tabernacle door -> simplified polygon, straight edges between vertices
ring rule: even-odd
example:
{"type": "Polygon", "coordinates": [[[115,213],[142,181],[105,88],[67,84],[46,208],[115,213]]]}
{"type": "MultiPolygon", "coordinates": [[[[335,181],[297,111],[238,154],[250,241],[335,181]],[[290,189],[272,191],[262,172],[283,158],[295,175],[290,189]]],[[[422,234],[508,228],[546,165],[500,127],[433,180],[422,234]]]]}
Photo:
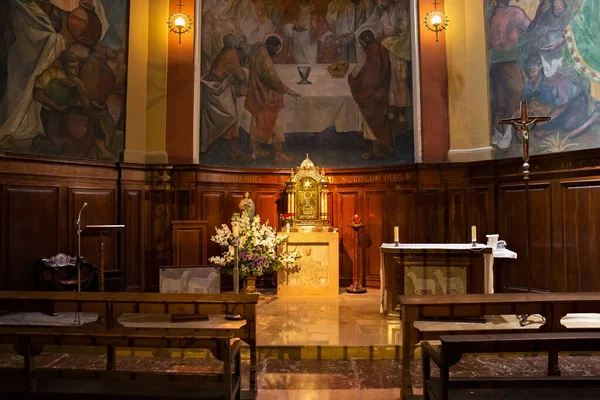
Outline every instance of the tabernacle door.
{"type": "Polygon", "coordinates": [[[293,266],[289,266],[278,272],[277,296],[302,296],[306,295],[325,296],[339,296],[339,232],[289,232],[287,246],[288,251],[297,251],[302,257],[296,261],[296,265],[299,269],[293,266]]]}

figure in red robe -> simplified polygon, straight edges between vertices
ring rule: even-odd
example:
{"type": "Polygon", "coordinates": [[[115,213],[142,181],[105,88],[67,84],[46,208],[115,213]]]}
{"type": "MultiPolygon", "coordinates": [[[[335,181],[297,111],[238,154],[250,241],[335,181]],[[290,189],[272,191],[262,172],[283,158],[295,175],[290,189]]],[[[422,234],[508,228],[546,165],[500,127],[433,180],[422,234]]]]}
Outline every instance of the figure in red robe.
{"type": "Polygon", "coordinates": [[[250,135],[250,142],[252,153],[252,159],[259,159],[264,158],[269,154],[259,145],[262,143],[273,144],[274,154],[274,163],[288,163],[293,161],[293,157],[284,153],[282,147],[285,137],[282,123],[278,123],[279,112],[284,109],[284,94],[288,94],[297,99],[300,95],[285,85],[278,76],[272,57],[280,51],[282,44],[279,38],[272,36],[266,40],[265,45],[257,49],[254,54],[250,56],[248,84],[245,107],[253,117],[250,135]]]}
{"type": "Polygon", "coordinates": [[[389,87],[391,78],[390,53],[376,40],[372,31],[366,30],[359,35],[359,44],[364,50],[360,57],[358,62],[348,79],[353,97],[357,103],[364,119],[363,125],[365,138],[373,141],[372,150],[362,156],[366,160],[382,156],[387,153],[394,154],[394,149],[391,128],[388,116],[389,87]]]}

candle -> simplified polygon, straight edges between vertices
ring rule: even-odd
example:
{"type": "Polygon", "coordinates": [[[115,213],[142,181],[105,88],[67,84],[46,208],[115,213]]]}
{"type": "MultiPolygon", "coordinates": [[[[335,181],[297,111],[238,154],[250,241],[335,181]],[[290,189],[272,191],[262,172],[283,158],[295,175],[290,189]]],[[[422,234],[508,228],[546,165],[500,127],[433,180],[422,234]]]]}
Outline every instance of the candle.
{"type": "Polygon", "coordinates": [[[472,242],[476,242],[477,240],[476,226],[474,225],[472,225],[471,228],[471,240],[472,242]]]}
{"type": "Polygon", "coordinates": [[[358,214],[355,214],[353,218],[353,222],[357,224],[359,222],[359,218],[358,214]]]}
{"type": "Polygon", "coordinates": [[[233,237],[235,238],[239,237],[239,224],[237,221],[233,221],[232,224],[232,229],[233,237]]]}
{"type": "Polygon", "coordinates": [[[394,242],[399,242],[399,228],[398,226],[394,226],[394,242]]]}

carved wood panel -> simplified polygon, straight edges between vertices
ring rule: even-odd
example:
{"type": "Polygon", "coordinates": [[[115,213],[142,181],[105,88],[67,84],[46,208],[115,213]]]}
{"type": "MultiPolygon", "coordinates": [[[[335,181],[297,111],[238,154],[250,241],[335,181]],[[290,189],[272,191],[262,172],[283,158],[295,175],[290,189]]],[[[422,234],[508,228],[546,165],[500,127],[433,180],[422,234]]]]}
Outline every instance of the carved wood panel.
{"type": "Polygon", "coordinates": [[[361,210],[358,209],[358,192],[354,191],[350,192],[338,192],[336,204],[336,223],[335,227],[339,228],[340,246],[340,254],[339,258],[340,266],[340,284],[343,286],[348,285],[352,282],[354,255],[354,231],[349,225],[355,213],[361,214],[361,210]]]}
{"type": "Polygon", "coordinates": [[[125,290],[140,290],[142,287],[144,268],[144,236],[146,220],[144,213],[143,192],[141,189],[124,189],[122,193],[122,203],[123,222],[125,229],[122,234],[124,238],[123,265],[122,264],[125,280],[125,290]]]}
{"type": "Polygon", "coordinates": [[[526,193],[524,184],[501,185],[499,189],[498,209],[499,233],[501,238],[506,241],[509,248],[518,253],[518,259],[510,264],[508,272],[509,287],[513,290],[524,290],[544,291],[552,289],[551,272],[552,251],[551,244],[551,215],[550,186],[546,183],[536,183],[529,185],[530,217],[526,213],[526,193]],[[530,238],[530,254],[527,253],[527,244],[528,234],[530,238]]]}
{"type": "Polygon", "coordinates": [[[363,275],[368,286],[379,286],[380,276],[380,247],[384,240],[384,225],[386,198],[386,191],[381,191],[365,191],[365,204],[363,218],[364,228],[359,230],[361,240],[359,243],[363,250],[362,267],[364,272],[363,275]]]}
{"type": "Polygon", "coordinates": [[[465,188],[448,188],[448,223],[446,228],[447,232],[447,241],[450,243],[466,243],[470,241],[470,232],[468,229],[468,190],[465,188]]]}
{"type": "Polygon", "coordinates": [[[423,190],[420,194],[421,201],[420,208],[422,218],[418,235],[418,241],[425,243],[442,243],[445,241],[446,213],[446,204],[445,191],[441,188],[432,189],[428,188],[423,190]]]}
{"type": "Polygon", "coordinates": [[[58,245],[59,241],[58,200],[58,188],[54,187],[32,186],[3,186],[2,191],[2,266],[0,273],[0,289],[5,290],[32,290],[34,282],[33,278],[34,264],[37,259],[55,255],[61,250],[58,245]]]}
{"type": "Polygon", "coordinates": [[[558,267],[566,279],[566,291],[585,292],[600,291],[600,270],[597,263],[600,258],[600,200],[600,181],[592,182],[575,182],[562,184],[563,224],[563,241],[562,246],[564,254],[558,267]]]}
{"type": "Polygon", "coordinates": [[[270,226],[277,230],[279,225],[277,208],[278,208],[277,200],[278,194],[274,192],[258,192],[254,200],[256,207],[256,212],[261,218],[261,222],[265,223],[268,221],[270,226]]]}
{"type": "Polygon", "coordinates": [[[218,244],[210,240],[210,237],[216,233],[214,228],[218,227],[225,222],[224,213],[224,192],[219,191],[211,192],[206,191],[201,193],[201,218],[207,221],[207,252],[209,257],[220,255],[220,249],[218,244]]]}
{"type": "Polygon", "coordinates": [[[416,189],[408,189],[395,190],[388,196],[391,201],[389,210],[393,212],[389,215],[393,218],[385,219],[389,222],[385,229],[386,233],[385,238],[385,242],[392,243],[394,239],[394,226],[399,226],[399,241],[406,243],[416,243],[418,239],[418,231],[421,227],[418,224],[418,214],[419,208],[416,201],[416,189]]]}
{"type": "Polygon", "coordinates": [[[172,261],[171,265],[177,266],[192,265],[207,265],[207,221],[203,220],[174,220],[172,223],[172,261]]]}

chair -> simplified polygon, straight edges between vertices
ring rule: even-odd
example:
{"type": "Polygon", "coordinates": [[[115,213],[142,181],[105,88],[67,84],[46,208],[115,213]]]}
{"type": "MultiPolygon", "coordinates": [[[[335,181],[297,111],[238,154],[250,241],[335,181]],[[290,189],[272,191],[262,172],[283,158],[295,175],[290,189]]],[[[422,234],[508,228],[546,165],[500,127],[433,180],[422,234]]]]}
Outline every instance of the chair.
{"type": "MultiPolygon", "coordinates": [[[[48,258],[43,258],[36,262],[35,270],[36,276],[36,288],[39,290],[54,291],[76,291],[78,287],[78,280],[77,257],[70,256],[60,253],[56,255],[48,258]]],[[[96,265],[88,263],[80,257],[81,291],[97,291],[97,269],[96,265]]]]}

